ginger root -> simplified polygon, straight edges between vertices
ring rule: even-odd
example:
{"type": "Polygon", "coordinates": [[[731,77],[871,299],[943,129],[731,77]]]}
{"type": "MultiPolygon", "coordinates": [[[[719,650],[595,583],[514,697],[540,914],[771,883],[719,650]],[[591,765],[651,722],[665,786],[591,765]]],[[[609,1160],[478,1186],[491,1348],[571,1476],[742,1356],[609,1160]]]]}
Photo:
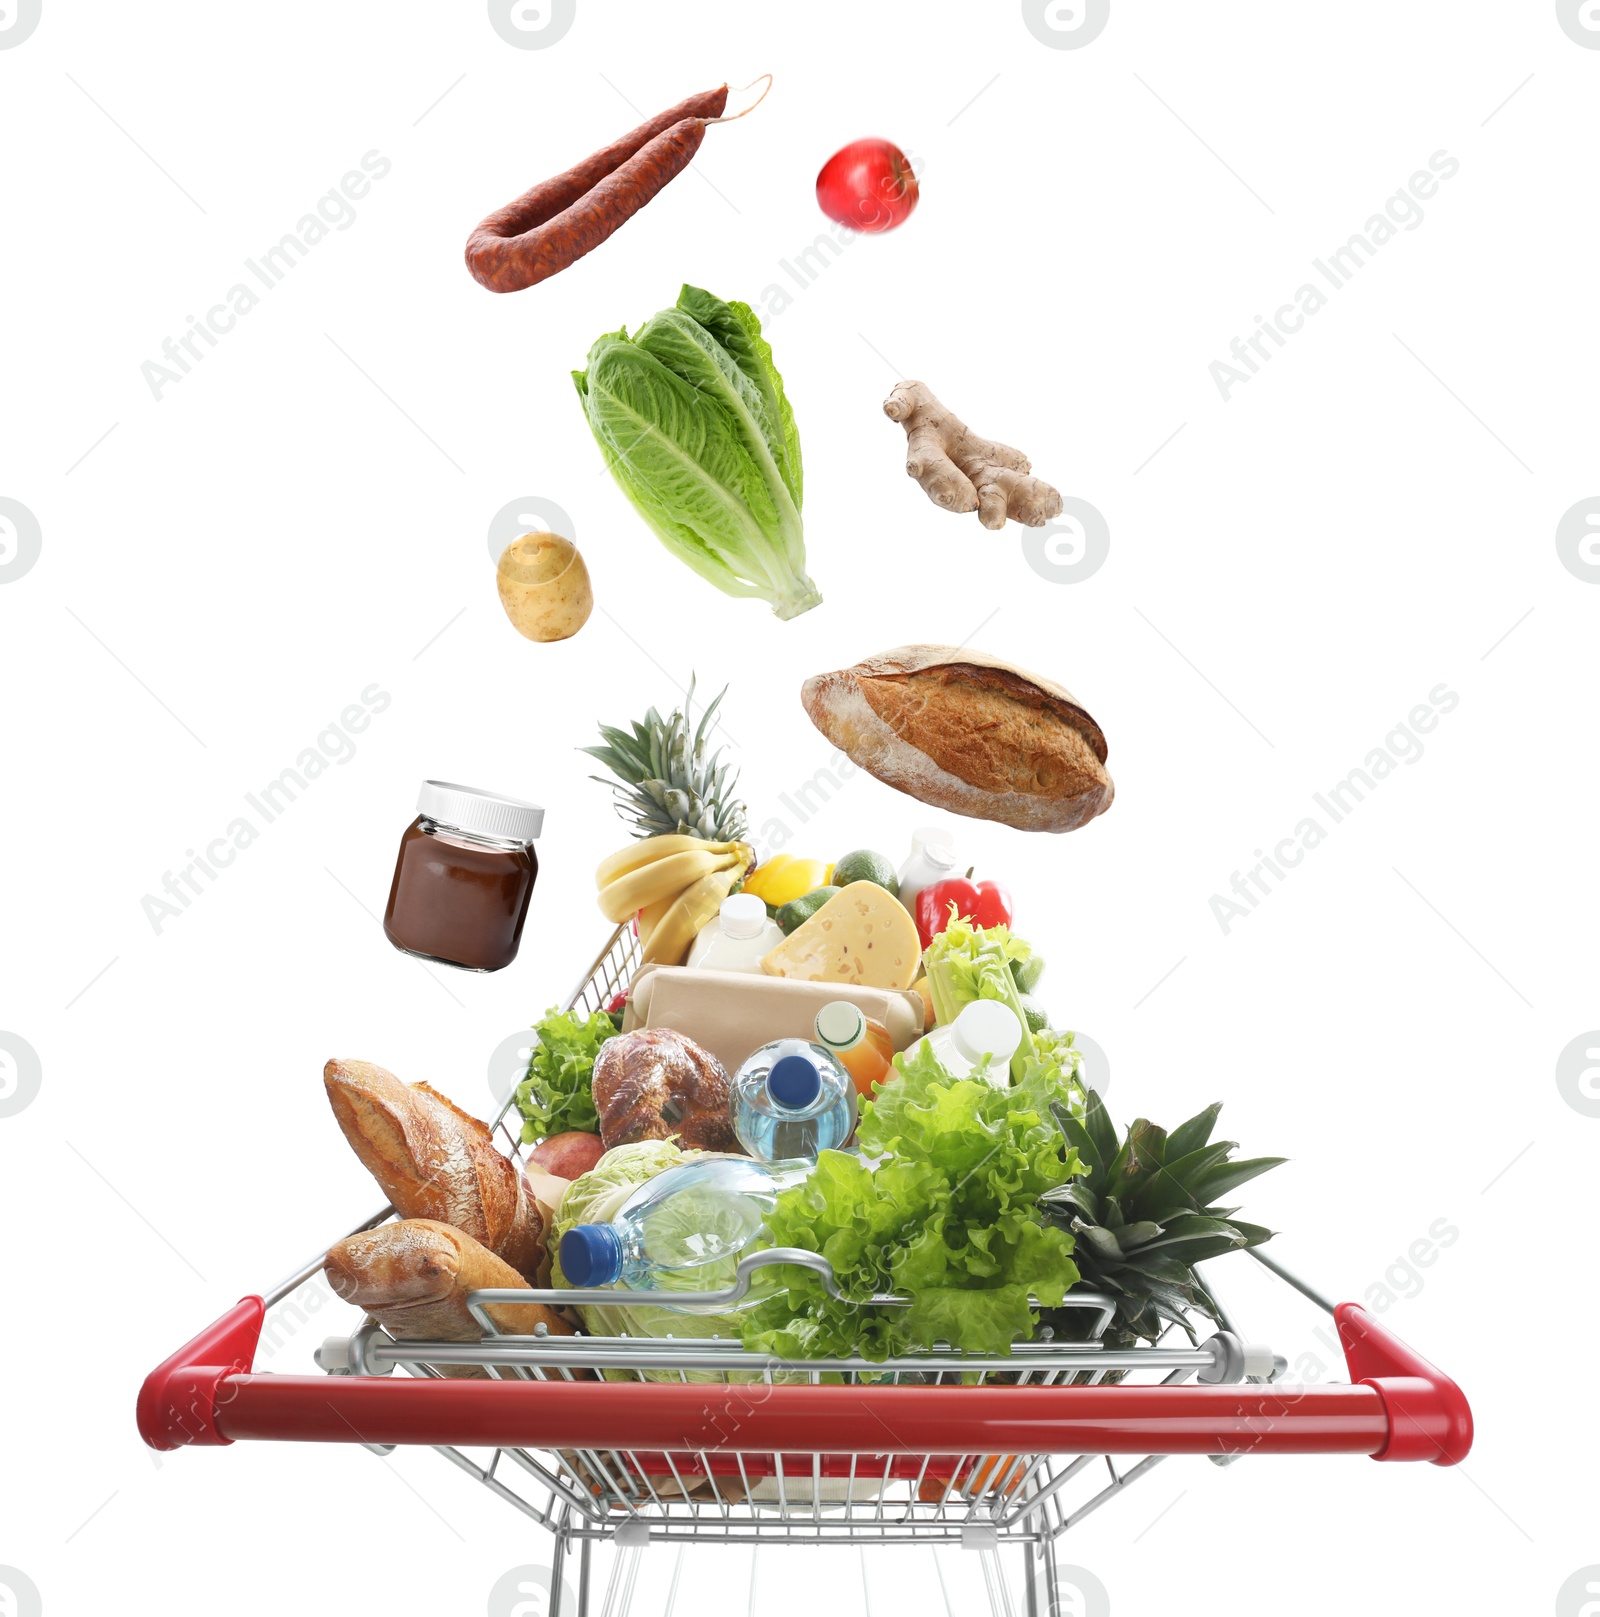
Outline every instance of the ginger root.
{"type": "Polygon", "coordinates": [[[1062,497],[1054,487],[1031,475],[1030,459],[1010,446],[977,436],[920,381],[903,381],[891,392],[883,407],[886,416],[904,426],[907,434],[907,472],[937,506],[956,512],[977,511],[982,525],[995,531],[1004,527],[1008,517],[1033,527],[1042,527],[1063,512],[1062,497]]]}

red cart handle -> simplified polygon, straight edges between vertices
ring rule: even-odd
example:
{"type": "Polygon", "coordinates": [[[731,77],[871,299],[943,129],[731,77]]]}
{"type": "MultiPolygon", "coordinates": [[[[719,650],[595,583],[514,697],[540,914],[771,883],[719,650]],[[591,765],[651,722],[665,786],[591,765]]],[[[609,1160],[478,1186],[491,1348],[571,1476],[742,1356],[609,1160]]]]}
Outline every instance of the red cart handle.
{"type": "Polygon", "coordinates": [[[1356,1453],[1379,1459],[1458,1463],[1472,1446],[1471,1412],[1459,1388],[1353,1303],[1335,1312],[1352,1382],[1348,1385],[985,1386],[981,1387],[724,1385],[257,1375],[249,1374],[265,1311],[262,1299],[250,1296],[150,1375],[138,1399],[139,1430],[152,1448],[224,1444],[240,1439],[461,1446],[889,1455],[1022,1452],[1147,1454],[1356,1453]]]}

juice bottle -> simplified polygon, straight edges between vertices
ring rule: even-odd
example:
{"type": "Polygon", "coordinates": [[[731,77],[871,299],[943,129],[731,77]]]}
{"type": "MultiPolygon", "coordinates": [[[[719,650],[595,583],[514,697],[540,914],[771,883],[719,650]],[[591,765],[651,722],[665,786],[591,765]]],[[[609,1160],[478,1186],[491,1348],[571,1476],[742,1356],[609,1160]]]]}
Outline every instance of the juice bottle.
{"type": "Polygon", "coordinates": [[[860,1098],[871,1098],[875,1084],[886,1082],[894,1075],[891,1060],[894,1050],[892,1037],[882,1024],[868,1017],[852,1002],[839,1000],[824,1005],[815,1017],[814,1030],[817,1042],[831,1051],[850,1076],[860,1098]]]}

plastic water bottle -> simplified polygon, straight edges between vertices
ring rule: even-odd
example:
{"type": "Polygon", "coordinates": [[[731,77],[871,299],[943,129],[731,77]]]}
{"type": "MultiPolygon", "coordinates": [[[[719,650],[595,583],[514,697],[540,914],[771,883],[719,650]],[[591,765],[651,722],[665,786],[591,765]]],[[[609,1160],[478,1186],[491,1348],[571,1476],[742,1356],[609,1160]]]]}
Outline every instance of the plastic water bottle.
{"type": "Polygon", "coordinates": [[[857,1111],[855,1082],[837,1058],[823,1045],[796,1038],[783,1038],[763,1046],[747,1058],[734,1077],[731,1118],[739,1141],[752,1156],[766,1163],[788,1158],[814,1160],[821,1150],[840,1147],[855,1129],[857,1111]]]}
{"type": "Polygon", "coordinates": [[[759,973],[763,957],[784,942],[785,933],[768,917],[765,904],[756,895],[740,893],[722,900],[719,913],[695,937],[686,963],[693,968],[759,973]]]}
{"type": "Polygon", "coordinates": [[[559,1261],[566,1280],[577,1287],[604,1287],[619,1283],[631,1290],[716,1290],[731,1285],[738,1257],[760,1236],[779,1192],[804,1178],[813,1165],[809,1162],[762,1163],[737,1157],[707,1156],[663,1171],[641,1185],[623,1204],[610,1223],[577,1224],[561,1237],[559,1261]]]}
{"type": "Polygon", "coordinates": [[[977,1000],[964,1007],[952,1022],[935,1028],[925,1039],[940,1064],[954,1078],[968,1077],[986,1056],[990,1057],[986,1075],[997,1087],[1008,1088],[1010,1082],[1009,1065],[1022,1041],[1024,1026],[1009,1006],[999,1000],[977,1000]]]}

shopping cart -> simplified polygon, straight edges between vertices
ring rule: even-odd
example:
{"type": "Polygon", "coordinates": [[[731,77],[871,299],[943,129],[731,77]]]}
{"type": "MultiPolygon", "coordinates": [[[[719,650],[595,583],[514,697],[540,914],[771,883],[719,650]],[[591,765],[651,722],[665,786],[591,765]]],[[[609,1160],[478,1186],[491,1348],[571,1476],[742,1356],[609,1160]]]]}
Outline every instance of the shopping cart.
{"type": "MultiPolygon", "coordinates": [[[[322,1376],[251,1373],[265,1315],[321,1274],[321,1255],[264,1295],[247,1297],[148,1376],[137,1403],[140,1434],[156,1450],[254,1440],[360,1443],[382,1454],[399,1445],[428,1445],[552,1535],[551,1617],[558,1617],[567,1557],[576,1559],[576,1617],[588,1614],[598,1545],[611,1546],[606,1617],[628,1612],[643,1550],[652,1543],[954,1545],[978,1554],[995,1617],[1015,1613],[1009,1570],[1020,1557],[1022,1608],[1032,1617],[1049,1608],[1060,1538],[1171,1455],[1204,1455],[1224,1466],[1245,1455],[1344,1454],[1456,1464],[1471,1447],[1471,1414],[1460,1389],[1354,1304],[1336,1304],[1255,1249],[1255,1261],[1334,1317],[1350,1382],[1289,1386],[1283,1357],[1246,1341],[1218,1297],[1220,1323],[1195,1319],[1197,1341],[1113,1350],[1100,1340],[1115,1307],[1108,1297],[1075,1291],[1067,1301],[1086,1314],[1082,1340],[1021,1343],[1008,1355],[972,1355],[940,1346],[875,1363],[852,1358],[791,1362],[747,1350],[736,1340],[499,1334],[485,1307],[500,1302],[617,1302],[617,1292],[482,1290],[468,1300],[485,1333],[482,1342],[397,1343],[371,1321],[315,1350],[322,1376]],[[484,1378],[448,1378],[443,1370],[482,1366],[484,1378]]],[[[614,934],[565,1004],[593,1011],[611,1004],[638,966],[637,942],[626,924],[614,934]]],[[[674,1295],[675,1304],[732,1305],[763,1266],[803,1264],[833,1286],[827,1261],[810,1251],[776,1248],[746,1257],[726,1291],[674,1295]]],[[[518,1120],[508,1102],[496,1123],[512,1152],[520,1151],[518,1120]]],[[[355,1227],[368,1230],[393,1215],[387,1206],[355,1227]]],[[[885,1295],[862,1306],[893,1307],[902,1300],[885,1295]]]]}

